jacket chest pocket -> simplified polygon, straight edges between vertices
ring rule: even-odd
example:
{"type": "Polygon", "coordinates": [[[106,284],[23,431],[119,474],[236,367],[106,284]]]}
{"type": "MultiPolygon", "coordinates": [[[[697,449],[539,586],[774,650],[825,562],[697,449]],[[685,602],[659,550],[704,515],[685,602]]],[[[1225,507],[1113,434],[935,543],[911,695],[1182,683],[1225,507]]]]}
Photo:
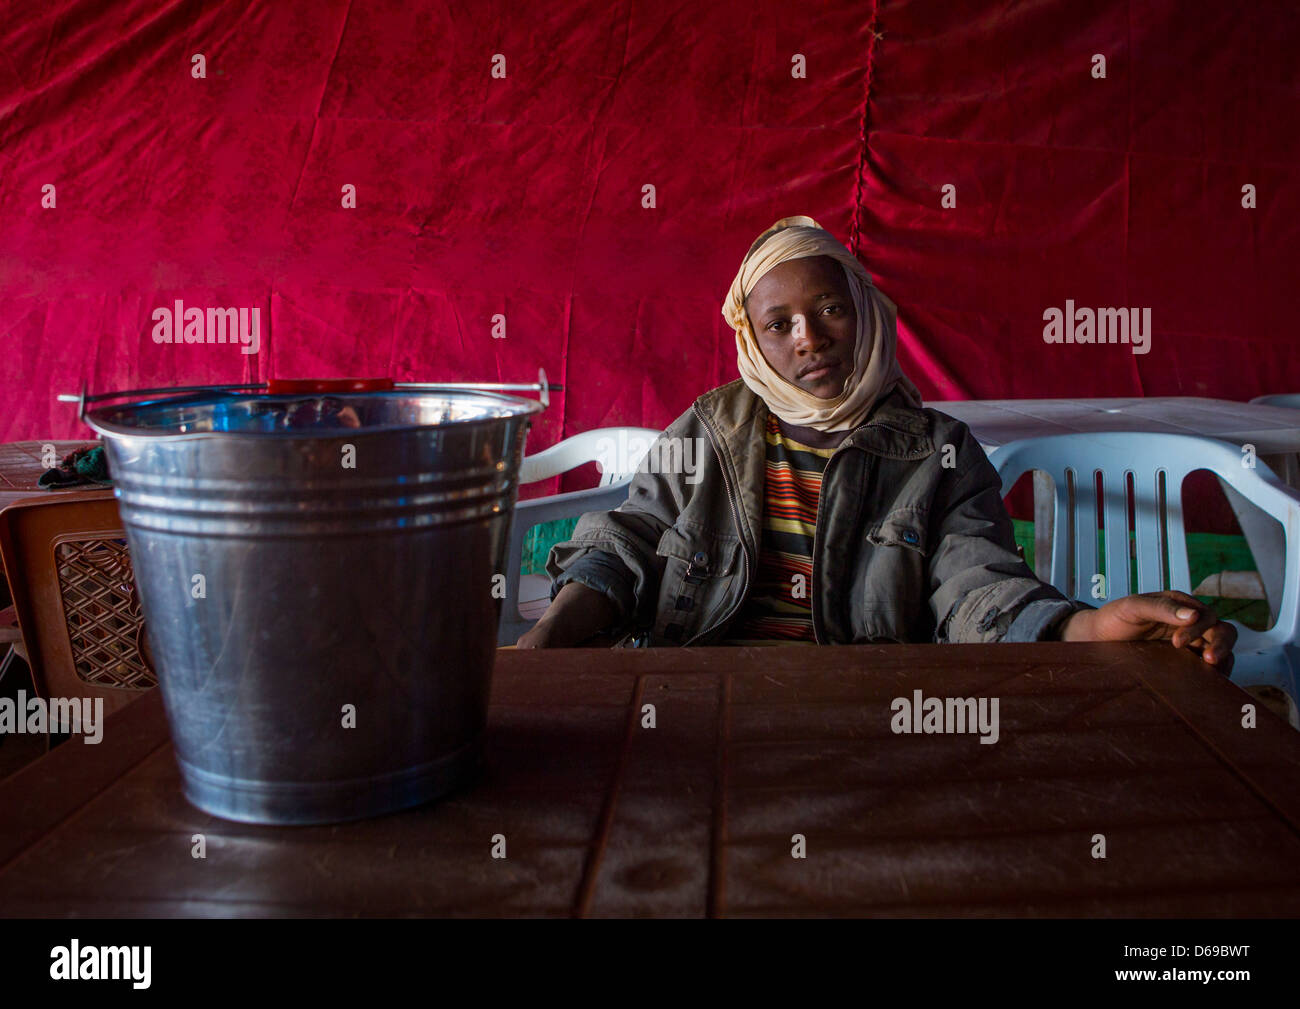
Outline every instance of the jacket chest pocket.
{"type": "Polygon", "coordinates": [[[925,515],[917,511],[893,512],[879,523],[869,529],[867,535],[868,542],[875,546],[900,547],[914,552],[922,557],[927,556],[927,524],[925,515]]]}
{"type": "Polygon", "coordinates": [[[928,556],[930,552],[926,515],[921,511],[906,510],[891,513],[881,522],[866,528],[865,562],[855,575],[859,580],[855,588],[859,624],[855,632],[874,639],[914,640],[928,614],[928,556]]]}
{"type": "Polygon", "coordinates": [[[663,533],[657,548],[657,554],[666,559],[660,585],[654,632],[655,639],[679,645],[699,633],[707,619],[715,615],[727,599],[739,569],[742,546],[737,537],[713,534],[701,530],[672,526],[663,533]]]}

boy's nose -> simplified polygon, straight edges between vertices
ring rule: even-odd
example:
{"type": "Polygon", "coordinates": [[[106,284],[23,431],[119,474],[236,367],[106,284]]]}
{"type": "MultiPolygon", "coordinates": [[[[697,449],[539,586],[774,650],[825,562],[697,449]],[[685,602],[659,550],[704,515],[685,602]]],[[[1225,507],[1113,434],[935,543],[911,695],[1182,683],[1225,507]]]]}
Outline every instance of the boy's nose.
{"type": "Polygon", "coordinates": [[[815,322],[811,322],[801,314],[794,317],[794,343],[796,351],[801,352],[813,351],[825,345],[827,338],[815,322]]]}

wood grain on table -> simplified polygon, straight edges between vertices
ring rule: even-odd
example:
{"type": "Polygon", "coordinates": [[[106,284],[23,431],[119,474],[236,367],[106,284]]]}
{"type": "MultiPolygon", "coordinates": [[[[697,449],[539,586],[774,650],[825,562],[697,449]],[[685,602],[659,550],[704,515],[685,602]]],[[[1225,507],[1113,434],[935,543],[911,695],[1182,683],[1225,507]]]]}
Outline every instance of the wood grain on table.
{"type": "Polygon", "coordinates": [[[13,916],[822,915],[1261,916],[1300,913],[1300,735],[1262,709],[1255,729],[1242,728],[1242,706],[1253,700],[1191,655],[1164,644],[876,645],[786,649],[503,650],[497,653],[484,773],[476,784],[431,805],[358,823],[276,829],[228,822],[201,813],[184,800],[156,690],[113,717],[99,747],[71,741],[0,785],[0,914],[13,916]],[[999,697],[999,741],[981,745],[978,735],[904,735],[891,732],[891,701],[918,689],[927,697],[999,697]],[[506,859],[490,857],[494,834],[506,838],[506,859]],[[193,835],[206,837],[207,858],[192,858],[193,835]],[[795,834],[805,838],[806,858],[792,858],[795,834]],[[1095,835],[1105,835],[1106,858],[1094,858],[1095,835]],[[642,728],[646,704],[654,704],[655,728],[642,728]]]}

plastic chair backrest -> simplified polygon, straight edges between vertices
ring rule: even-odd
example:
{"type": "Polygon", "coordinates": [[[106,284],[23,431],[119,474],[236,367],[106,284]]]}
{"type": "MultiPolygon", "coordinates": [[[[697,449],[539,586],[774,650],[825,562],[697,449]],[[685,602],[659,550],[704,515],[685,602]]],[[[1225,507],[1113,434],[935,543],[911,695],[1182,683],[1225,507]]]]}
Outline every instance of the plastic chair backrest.
{"type": "Polygon", "coordinates": [[[512,644],[537,621],[523,617],[519,612],[520,584],[524,540],[531,527],[556,520],[577,517],[589,512],[614,510],[626,499],[630,484],[638,466],[662,432],[644,428],[600,428],[578,434],[521,461],[520,484],[542,481],[595,460],[602,468],[599,487],[517,502],[513,515],[507,557],[506,584],[498,635],[498,645],[512,644]]]}
{"type": "Polygon", "coordinates": [[[23,499],[0,511],[0,553],[25,645],[36,691],[42,696],[103,698],[105,715],[120,708],[157,684],[154,672],[143,654],[143,622],[116,500],[108,490],[50,492],[49,499],[23,499]]]}
{"type": "Polygon", "coordinates": [[[988,456],[1001,477],[1004,496],[1026,471],[1040,470],[1049,474],[1055,483],[1055,516],[1050,584],[1066,595],[1093,604],[1130,594],[1170,590],[1192,591],[1181,500],[1182,483],[1188,473],[1209,470],[1259,508],[1281,523],[1285,534],[1286,560],[1278,619],[1269,631],[1256,631],[1237,623],[1239,648],[1267,648],[1296,644],[1300,625],[1300,494],[1283,484],[1265,464],[1255,459],[1253,469],[1242,464],[1247,457],[1236,444],[1188,435],[1143,432],[1112,432],[1057,435],[1020,440],[997,448],[988,456]],[[1101,601],[1092,597],[1093,575],[1103,573],[1098,561],[1103,559],[1107,590],[1101,601]],[[1098,559],[1096,534],[1099,513],[1104,525],[1104,556],[1098,559]],[[1137,584],[1131,580],[1129,537],[1132,532],[1137,565],[1137,584]],[[1134,528],[1128,528],[1129,504],[1134,512],[1134,528]],[[1096,489],[1098,475],[1102,486],[1100,501],[1096,489]]]}
{"type": "Polygon", "coordinates": [[[532,456],[525,457],[521,464],[520,484],[539,482],[561,474],[590,462],[597,462],[601,469],[600,486],[609,486],[633,475],[637,466],[661,433],[654,429],[624,427],[593,429],[570,437],[532,456]]]}

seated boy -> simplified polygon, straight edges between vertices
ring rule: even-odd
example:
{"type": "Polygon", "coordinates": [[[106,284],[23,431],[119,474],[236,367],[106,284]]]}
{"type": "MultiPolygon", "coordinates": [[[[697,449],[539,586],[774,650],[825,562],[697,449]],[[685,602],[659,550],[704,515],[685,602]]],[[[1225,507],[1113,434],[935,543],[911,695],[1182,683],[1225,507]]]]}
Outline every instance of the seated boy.
{"type": "Polygon", "coordinates": [[[643,464],[618,510],[583,515],[570,540],[551,549],[552,602],[541,620],[518,640],[518,648],[571,646],[602,632],[653,645],[1162,639],[1192,649],[1221,671],[1230,671],[1236,630],[1188,593],[1169,591],[1122,597],[1096,607],[1070,600],[1034,576],[1017,553],[998,475],[965,424],[921,405],[920,395],[896,362],[896,311],[848,249],[808,217],[782,219],[755,240],[733,283],[722,313],[736,333],[740,379],[704,394],[668,428],[652,461],[699,459],[699,468],[643,464]]]}

